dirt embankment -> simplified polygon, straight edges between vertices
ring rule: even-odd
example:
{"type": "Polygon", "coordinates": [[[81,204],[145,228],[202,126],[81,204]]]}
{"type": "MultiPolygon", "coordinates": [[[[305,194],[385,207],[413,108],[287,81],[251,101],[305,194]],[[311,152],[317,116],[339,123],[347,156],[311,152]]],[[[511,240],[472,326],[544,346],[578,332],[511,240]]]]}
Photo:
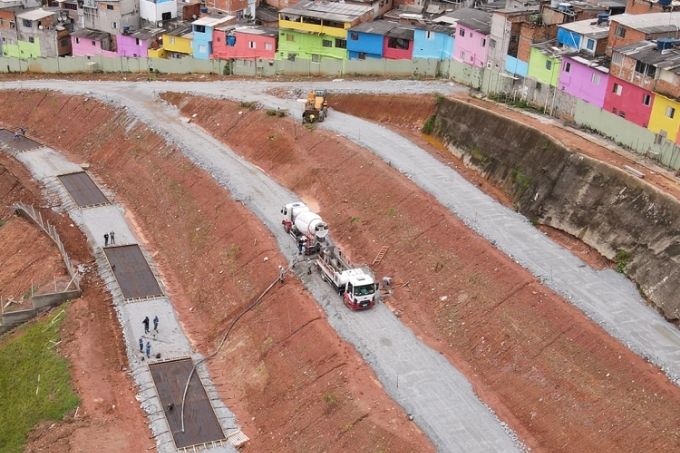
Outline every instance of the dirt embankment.
{"type": "Polygon", "coordinates": [[[442,100],[438,108],[434,129],[438,135],[469,163],[513,196],[517,209],[529,218],[574,235],[608,258],[617,262],[669,319],[680,318],[680,242],[680,202],[621,170],[568,149],[539,131],[507,118],[458,100],[442,100]]]}
{"type": "MultiPolygon", "coordinates": [[[[45,451],[63,453],[78,451],[118,452],[123,451],[145,451],[154,444],[146,427],[146,421],[136,400],[132,381],[125,372],[126,360],[121,335],[110,300],[96,274],[87,273],[82,284],[83,296],[70,303],[62,328],[62,342],[57,348],[69,360],[74,388],[81,400],[77,413],[71,414],[61,423],[47,422],[33,428],[25,451],[45,451]]],[[[7,224],[0,228],[0,255],[5,256],[5,251],[14,251],[29,261],[41,266],[51,263],[58,268],[64,268],[60,255],[50,240],[28,221],[12,216],[9,208],[0,212],[0,218],[9,220],[7,224]],[[27,228],[34,232],[28,236],[27,228]]],[[[18,162],[0,152],[0,205],[6,207],[18,201],[40,206],[43,202],[39,188],[25,168],[18,162]]],[[[43,217],[56,226],[61,238],[74,262],[93,266],[85,237],[72,224],[68,217],[47,209],[41,209],[43,217]]],[[[15,288],[18,292],[39,280],[29,276],[34,265],[24,269],[21,274],[15,274],[6,262],[0,268],[0,288],[15,288]]],[[[51,278],[48,272],[46,278],[51,278]]]]}
{"type": "MultiPolygon", "coordinates": [[[[128,209],[129,218],[137,225],[163,276],[183,326],[198,349],[205,354],[212,351],[229,321],[277,276],[277,265],[284,262],[275,242],[264,226],[202,171],[194,166],[178,150],[122,112],[83,98],[33,92],[1,94],[0,120],[13,125],[25,124],[38,139],[63,151],[74,160],[91,162],[91,171],[111,188],[128,209]]],[[[243,319],[220,354],[208,364],[223,401],[235,412],[250,441],[247,451],[432,451],[432,445],[394,402],[387,397],[371,371],[356,352],[337,336],[324,319],[322,311],[294,278],[288,278],[284,286],[276,287],[259,307],[243,319]]]]}
{"type": "Polygon", "coordinates": [[[334,237],[355,262],[370,262],[383,244],[391,248],[376,270],[379,275],[394,275],[397,289],[389,303],[400,312],[403,320],[465,373],[485,401],[533,448],[547,450],[592,451],[598,449],[628,451],[643,449],[666,451],[680,449],[680,429],[674,421],[680,414],[680,392],[663,374],[610,337],[575,308],[541,286],[530,274],[465,227],[459,220],[405,178],[370,153],[330,133],[300,127],[296,118],[273,118],[260,111],[244,112],[238,103],[167,93],[164,98],[180,106],[186,117],[196,115],[194,120],[305,199],[319,206],[322,217],[329,223],[334,237]]]}

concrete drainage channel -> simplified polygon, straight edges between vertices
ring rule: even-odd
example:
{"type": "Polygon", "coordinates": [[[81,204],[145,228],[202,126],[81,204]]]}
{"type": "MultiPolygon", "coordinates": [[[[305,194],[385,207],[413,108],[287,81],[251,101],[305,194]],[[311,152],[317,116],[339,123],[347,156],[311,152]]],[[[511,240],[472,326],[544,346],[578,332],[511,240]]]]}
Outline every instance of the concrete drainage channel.
{"type": "MultiPolygon", "coordinates": [[[[112,296],[117,315],[123,330],[130,371],[138,387],[138,399],[148,418],[159,452],[194,451],[202,449],[218,452],[236,452],[235,447],[247,441],[247,437],[235,426],[234,416],[220,400],[211,382],[205,364],[198,365],[189,385],[185,408],[184,431],[180,415],[184,387],[192,367],[202,357],[193,351],[175,316],[171,302],[164,294],[150,260],[136,242],[135,234],[128,228],[122,208],[110,203],[105,195],[82,169],[49,148],[42,147],[25,150],[20,145],[12,154],[30,170],[34,178],[45,185],[49,196],[59,198],[73,220],[87,236],[94,249],[99,272],[112,296]],[[160,318],[158,332],[145,333],[142,321],[145,316],[160,318]],[[145,348],[147,342],[151,346],[150,359],[146,358],[139,345],[140,338],[145,348]],[[110,245],[104,243],[104,234],[115,233],[110,245]]],[[[12,149],[14,138],[8,139],[4,133],[0,137],[6,149],[12,149]]]]}

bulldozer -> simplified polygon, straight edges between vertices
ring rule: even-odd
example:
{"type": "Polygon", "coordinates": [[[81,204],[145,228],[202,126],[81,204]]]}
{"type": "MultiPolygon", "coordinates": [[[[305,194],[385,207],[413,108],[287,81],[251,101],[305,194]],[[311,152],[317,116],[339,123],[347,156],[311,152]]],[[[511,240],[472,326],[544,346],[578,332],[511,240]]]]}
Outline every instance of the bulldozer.
{"type": "Polygon", "coordinates": [[[302,118],[303,124],[308,123],[323,122],[328,113],[328,109],[327,94],[325,90],[311,90],[308,94],[302,118]]]}

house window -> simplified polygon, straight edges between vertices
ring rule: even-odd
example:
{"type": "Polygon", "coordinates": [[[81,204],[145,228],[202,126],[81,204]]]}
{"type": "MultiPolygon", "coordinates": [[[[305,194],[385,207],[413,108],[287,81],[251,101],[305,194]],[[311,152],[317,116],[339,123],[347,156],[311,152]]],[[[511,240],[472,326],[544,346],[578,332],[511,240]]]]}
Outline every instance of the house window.
{"type": "Polygon", "coordinates": [[[76,43],[80,43],[80,41],[78,37],[76,37],[76,43]]]}
{"type": "Polygon", "coordinates": [[[466,56],[466,52],[465,51],[461,51],[461,55],[460,53],[461,60],[465,61],[466,56]]]}
{"type": "Polygon", "coordinates": [[[552,61],[550,60],[546,60],[545,67],[547,70],[551,70],[552,68],[552,61]]]}
{"type": "Polygon", "coordinates": [[[622,64],[623,56],[621,53],[617,53],[615,52],[612,57],[612,64],[616,65],[620,65],[622,64]]]}
{"type": "Polygon", "coordinates": [[[22,21],[23,26],[26,27],[31,28],[32,26],[32,21],[24,19],[22,21]]]}
{"type": "Polygon", "coordinates": [[[621,96],[622,92],[622,86],[616,83],[614,83],[613,87],[612,92],[618,96],[621,96]]]}
{"type": "Polygon", "coordinates": [[[174,37],[170,37],[170,44],[175,44],[176,42],[176,38],[174,37]]]}
{"type": "Polygon", "coordinates": [[[320,55],[316,54],[312,54],[311,57],[311,61],[315,63],[319,63],[320,61],[320,55]]]}
{"type": "Polygon", "coordinates": [[[434,39],[434,33],[431,31],[427,30],[426,32],[425,30],[425,35],[426,39],[430,39],[428,40],[434,39]]]}
{"type": "Polygon", "coordinates": [[[286,40],[290,42],[294,42],[295,41],[294,36],[293,34],[287,34],[286,36],[286,40]]]}
{"type": "Polygon", "coordinates": [[[666,113],[665,114],[668,118],[673,119],[675,114],[675,108],[671,107],[667,107],[666,109],[666,113]]]}
{"type": "Polygon", "coordinates": [[[273,46],[272,43],[265,43],[265,50],[273,50],[273,46]]]}
{"type": "Polygon", "coordinates": [[[112,10],[114,9],[113,5],[106,5],[107,9],[108,10],[112,10]]]}
{"type": "Polygon", "coordinates": [[[464,29],[460,29],[459,31],[459,35],[462,37],[466,36],[465,35],[465,31],[464,29]]]}
{"type": "Polygon", "coordinates": [[[621,25],[617,25],[616,29],[615,30],[615,34],[617,37],[624,38],[626,34],[626,30],[621,25]]]}
{"type": "Polygon", "coordinates": [[[254,41],[249,41],[248,43],[248,47],[251,49],[256,49],[256,42],[254,41]]]}
{"type": "Polygon", "coordinates": [[[570,73],[571,66],[570,62],[566,62],[564,67],[564,71],[568,73],[569,71],[570,73]]]}
{"type": "Polygon", "coordinates": [[[194,25],[194,32],[203,33],[205,33],[205,26],[203,25],[194,25]]]}
{"type": "Polygon", "coordinates": [[[358,40],[359,38],[358,32],[350,32],[350,39],[354,41],[358,40]]]}
{"type": "Polygon", "coordinates": [[[636,61],[636,63],[635,72],[640,74],[644,76],[645,75],[649,76],[650,77],[655,77],[656,67],[652,65],[642,63],[641,61],[636,61]]]}
{"type": "Polygon", "coordinates": [[[93,40],[91,40],[91,44],[92,46],[96,46],[96,42],[93,40]]]}
{"type": "Polygon", "coordinates": [[[588,39],[586,44],[586,48],[589,50],[594,50],[595,45],[595,41],[592,39],[588,39]]]}
{"type": "Polygon", "coordinates": [[[648,106],[650,105],[651,99],[651,95],[647,94],[643,94],[642,99],[642,101],[643,105],[648,106]]]}
{"type": "Polygon", "coordinates": [[[289,53],[287,57],[288,60],[294,62],[296,59],[296,53],[289,53]]]}
{"type": "Polygon", "coordinates": [[[593,73],[591,77],[591,83],[594,85],[599,85],[600,81],[600,74],[596,73],[593,73]]]}
{"type": "Polygon", "coordinates": [[[137,46],[139,46],[140,42],[139,38],[136,38],[135,41],[137,46]]]}
{"type": "Polygon", "coordinates": [[[407,50],[409,47],[409,40],[401,38],[390,37],[388,40],[388,48],[398,49],[403,50],[407,50]]]}
{"type": "Polygon", "coordinates": [[[34,37],[29,37],[28,40],[29,43],[34,43],[34,37]]]}
{"type": "Polygon", "coordinates": [[[492,39],[490,39],[489,43],[489,47],[491,48],[495,48],[496,46],[496,40],[492,39]]]}
{"type": "Polygon", "coordinates": [[[117,29],[117,23],[115,22],[112,23],[112,28],[115,29],[117,29]]]}
{"type": "Polygon", "coordinates": [[[332,47],[332,43],[333,44],[331,40],[323,40],[322,42],[322,46],[325,47],[332,47]]]}
{"type": "Polygon", "coordinates": [[[358,58],[361,60],[365,60],[366,58],[366,53],[362,52],[359,52],[358,54],[358,58]]]}
{"type": "Polygon", "coordinates": [[[335,47],[337,48],[341,48],[345,49],[346,47],[346,40],[336,38],[335,41],[335,47]]]}
{"type": "Polygon", "coordinates": [[[482,38],[481,41],[481,45],[482,47],[486,47],[486,38],[482,38]]]}

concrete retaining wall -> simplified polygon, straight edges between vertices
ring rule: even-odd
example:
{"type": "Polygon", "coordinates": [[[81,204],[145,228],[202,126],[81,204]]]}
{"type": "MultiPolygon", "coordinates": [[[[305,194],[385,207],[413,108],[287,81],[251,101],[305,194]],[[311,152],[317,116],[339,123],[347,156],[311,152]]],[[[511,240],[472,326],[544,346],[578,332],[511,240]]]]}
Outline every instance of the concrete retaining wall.
{"type": "Polygon", "coordinates": [[[680,203],[624,171],[583,156],[563,147],[539,131],[486,110],[459,101],[446,99],[439,102],[434,131],[454,151],[488,178],[512,195],[518,210],[528,217],[567,232],[578,237],[610,259],[616,259],[617,252],[624,251],[628,256],[625,272],[661,310],[668,319],[680,319],[680,238],[680,203]]]}
{"type": "Polygon", "coordinates": [[[34,295],[32,299],[33,306],[35,310],[40,311],[46,309],[51,308],[69,300],[78,298],[82,294],[82,290],[72,290],[63,292],[57,293],[34,295]]]}

